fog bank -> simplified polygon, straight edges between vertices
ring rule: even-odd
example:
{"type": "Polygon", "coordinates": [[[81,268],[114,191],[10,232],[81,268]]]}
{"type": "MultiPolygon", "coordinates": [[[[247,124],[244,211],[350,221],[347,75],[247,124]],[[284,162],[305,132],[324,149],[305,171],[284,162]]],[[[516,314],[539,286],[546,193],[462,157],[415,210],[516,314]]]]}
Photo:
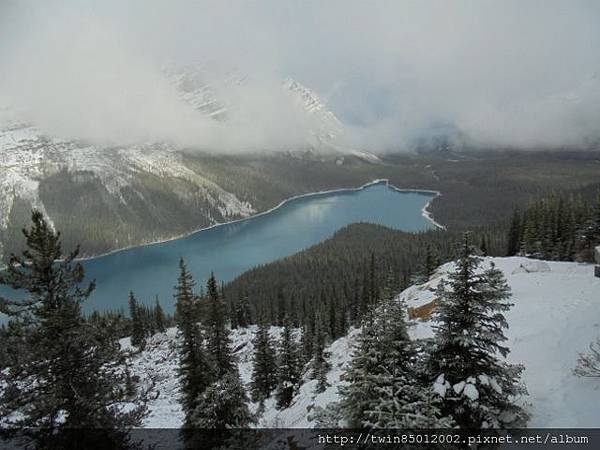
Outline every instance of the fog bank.
{"type": "Polygon", "coordinates": [[[274,0],[256,2],[190,1],[163,2],[155,1],[78,0],[54,2],[6,0],[0,4],[0,98],[11,110],[49,134],[114,145],[167,140],[178,146],[215,151],[297,148],[315,142],[315,130],[324,125],[322,116],[309,113],[281,85],[288,76],[313,90],[340,121],[335,144],[376,151],[405,150],[440,127],[474,145],[493,148],[500,146],[531,148],[593,145],[600,141],[600,3],[593,1],[376,1],[341,0],[293,2],[274,0]],[[181,95],[165,69],[199,63],[206,69],[206,77],[217,102],[227,110],[226,118],[218,120],[193,108],[181,95]]]}

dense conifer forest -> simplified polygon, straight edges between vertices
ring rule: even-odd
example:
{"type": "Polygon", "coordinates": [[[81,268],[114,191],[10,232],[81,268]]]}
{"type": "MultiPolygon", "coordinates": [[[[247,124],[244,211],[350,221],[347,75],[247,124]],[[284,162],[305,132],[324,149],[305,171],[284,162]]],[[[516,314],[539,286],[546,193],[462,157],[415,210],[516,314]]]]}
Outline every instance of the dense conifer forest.
{"type": "Polygon", "coordinates": [[[586,198],[580,195],[553,195],[531,201],[523,211],[516,209],[511,220],[508,236],[508,255],[521,254],[536,258],[551,260],[576,261],[593,262],[593,249],[600,241],[600,194],[596,193],[596,197],[586,198]]]}
{"type": "MultiPolygon", "coordinates": [[[[359,324],[368,308],[379,301],[384,289],[398,292],[413,282],[423,278],[428,278],[439,265],[454,258],[454,242],[460,238],[460,233],[434,230],[416,234],[403,232],[376,225],[363,223],[351,225],[339,231],[326,241],[294,255],[249,271],[224,286],[224,293],[230,306],[232,325],[236,325],[240,304],[250,305],[249,314],[252,323],[261,318],[274,325],[283,325],[284,317],[289,316],[295,326],[305,327],[312,335],[319,325],[331,339],[345,335],[348,326],[359,324]]],[[[505,230],[482,229],[474,234],[473,238],[482,253],[493,255],[504,255],[506,246],[505,230]]]]}

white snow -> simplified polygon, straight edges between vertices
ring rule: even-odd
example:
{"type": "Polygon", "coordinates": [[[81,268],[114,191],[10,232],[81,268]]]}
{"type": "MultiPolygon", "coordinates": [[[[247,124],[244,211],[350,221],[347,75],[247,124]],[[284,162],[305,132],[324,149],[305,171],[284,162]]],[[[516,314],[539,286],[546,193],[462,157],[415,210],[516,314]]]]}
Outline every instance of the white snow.
{"type": "Polygon", "coordinates": [[[516,268],[510,274],[526,273],[543,272],[550,272],[551,270],[550,266],[544,261],[536,260],[530,260],[523,262],[516,268]]]}
{"type": "MultiPolygon", "coordinates": [[[[484,258],[485,266],[493,261],[504,274],[512,290],[511,302],[515,305],[506,315],[509,325],[506,331],[511,352],[508,357],[508,362],[524,364],[525,368],[523,379],[529,392],[528,396],[522,399],[531,414],[530,427],[596,427],[600,421],[600,380],[575,376],[572,371],[577,362],[578,353],[586,351],[590,342],[600,336],[600,279],[593,276],[593,265],[568,262],[539,261],[521,257],[504,258],[484,258]]],[[[450,263],[442,266],[429,282],[419,286],[411,286],[401,294],[409,307],[420,306],[436,298],[432,290],[454,265],[450,263]]],[[[411,334],[414,338],[432,336],[431,323],[419,321],[412,326],[411,334]]],[[[489,379],[493,387],[500,389],[495,380],[489,379]]]]}
{"type": "Polygon", "coordinates": [[[462,382],[456,383],[457,384],[453,385],[453,389],[455,393],[460,394],[463,390],[465,386],[465,381],[460,381],[462,382]]]}
{"type": "Polygon", "coordinates": [[[445,381],[445,377],[444,374],[440,374],[434,383],[433,388],[434,392],[441,396],[441,397],[445,397],[447,391],[449,387],[449,383],[445,381]]]}
{"type": "Polygon", "coordinates": [[[474,401],[478,399],[479,397],[479,393],[475,385],[470,383],[466,384],[463,390],[464,395],[468,397],[470,400],[474,401]]]}

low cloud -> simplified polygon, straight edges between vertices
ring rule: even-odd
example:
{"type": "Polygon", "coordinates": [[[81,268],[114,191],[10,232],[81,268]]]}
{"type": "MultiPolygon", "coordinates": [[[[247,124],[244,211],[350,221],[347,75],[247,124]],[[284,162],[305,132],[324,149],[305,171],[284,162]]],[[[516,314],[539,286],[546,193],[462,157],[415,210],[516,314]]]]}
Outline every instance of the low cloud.
{"type": "Polygon", "coordinates": [[[49,134],[115,145],[164,140],[182,147],[219,151],[296,148],[310,142],[321,119],[305,112],[282,88],[282,80],[289,76],[314,90],[343,123],[338,139],[340,144],[375,151],[404,150],[442,124],[477,146],[535,148],[593,145],[600,141],[600,6],[596,1],[539,1],[425,2],[340,0],[293,2],[151,1],[84,0],[55,2],[7,0],[0,5],[0,95],[23,119],[32,121],[49,134]],[[182,99],[164,67],[183,67],[201,61],[216,96],[227,109],[227,120],[216,120],[194,109],[182,99]],[[224,82],[232,73],[245,81],[241,83],[224,82]]]}

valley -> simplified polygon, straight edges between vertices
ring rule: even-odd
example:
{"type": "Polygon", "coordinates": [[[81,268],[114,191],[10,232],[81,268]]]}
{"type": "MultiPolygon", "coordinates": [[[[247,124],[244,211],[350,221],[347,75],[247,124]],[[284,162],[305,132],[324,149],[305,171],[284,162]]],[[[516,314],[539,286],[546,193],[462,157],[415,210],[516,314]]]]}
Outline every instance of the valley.
{"type": "Polygon", "coordinates": [[[355,188],[376,179],[386,179],[399,188],[441,191],[442,195],[433,200],[430,211],[436,221],[452,229],[490,225],[508,218],[514,206],[522,206],[533,198],[559,189],[591,196],[600,181],[600,153],[570,151],[542,153],[516,152],[506,155],[484,152],[466,153],[460,163],[445,159],[443,155],[394,154],[383,157],[376,163],[351,155],[325,155],[309,151],[299,154],[212,155],[183,153],[158,146],[109,150],[66,147],[63,143],[44,147],[35,153],[31,150],[7,151],[0,153],[0,165],[20,168],[0,171],[2,218],[0,222],[0,253],[4,259],[22,247],[21,228],[28,222],[31,207],[40,208],[63,234],[67,249],[81,243],[82,256],[92,256],[122,248],[170,239],[216,224],[238,219],[271,209],[288,198],[312,192],[342,188],[355,188]],[[68,164],[59,158],[70,153],[68,164]],[[20,162],[26,156],[31,162],[20,162]]]}

